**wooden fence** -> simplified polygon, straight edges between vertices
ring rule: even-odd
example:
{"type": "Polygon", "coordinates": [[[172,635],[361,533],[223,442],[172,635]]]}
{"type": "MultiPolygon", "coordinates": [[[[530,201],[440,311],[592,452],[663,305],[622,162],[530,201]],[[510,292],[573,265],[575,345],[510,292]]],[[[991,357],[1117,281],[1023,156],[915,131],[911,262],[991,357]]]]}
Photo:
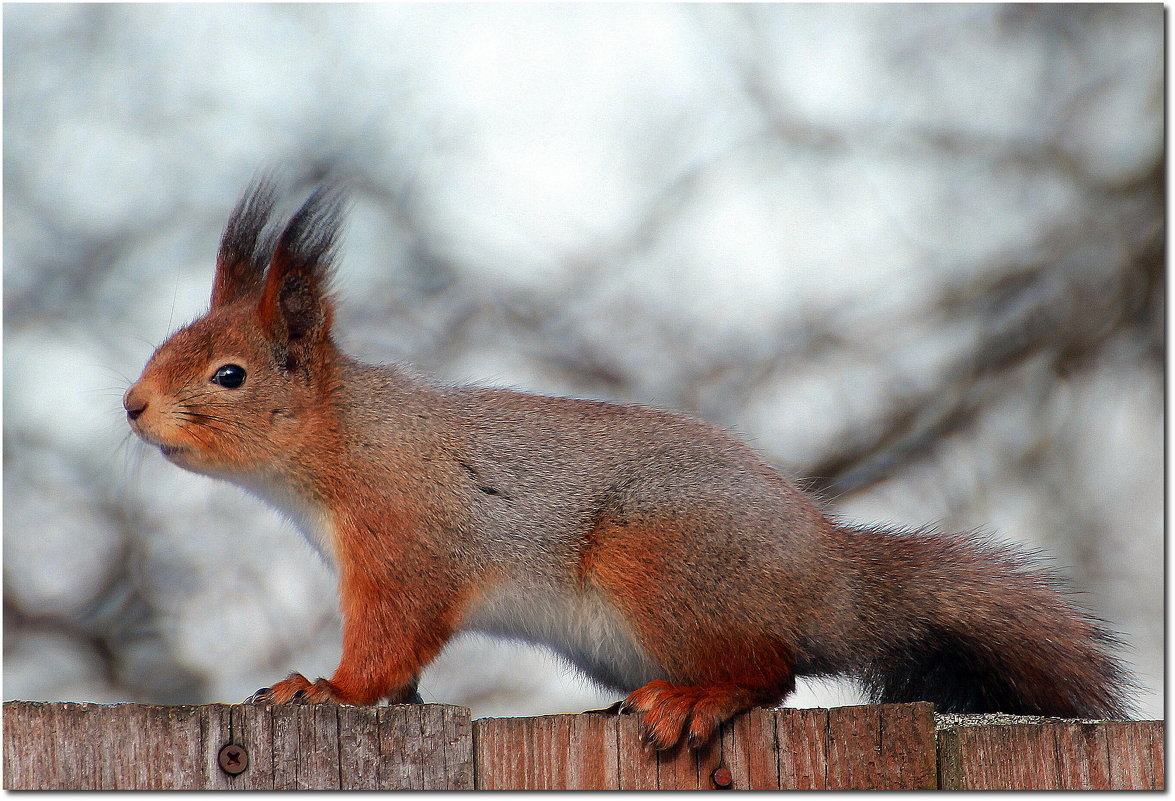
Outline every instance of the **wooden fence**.
{"type": "Polygon", "coordinates": [[[207,705],[182,707],[16,702],[3,704],[4,788],[9,789],[493,789],[1164,789],[1162,721],[1089,723],[1055,722],[936,727],[932,706],[926,703],[801,710],[754,710],[725,725],[718,740],[703,749],[657,753],[641,749],[633,716],[575,715],[471,720],[468,709],[442,705],[372,707],[207,705]]]}

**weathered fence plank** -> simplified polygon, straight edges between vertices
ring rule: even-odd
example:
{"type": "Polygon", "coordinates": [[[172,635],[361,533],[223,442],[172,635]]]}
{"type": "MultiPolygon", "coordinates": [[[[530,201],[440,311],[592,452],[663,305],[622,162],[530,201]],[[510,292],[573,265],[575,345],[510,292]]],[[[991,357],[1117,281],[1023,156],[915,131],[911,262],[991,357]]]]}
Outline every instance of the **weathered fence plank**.
{"type": "Polygon", "coordinates": [[[1109,771],[1108,746],[1105,726],[1093,724],[1053,726],[1058,759],[1057,776],[1059,786],[1065,789],[1107,790],[1111,787],[1109,771]]]}
{"type": "Polygon", "coordinates": [[[1160,721],[1142,722],[1114,722],[1105,724],[1111,789],[1139,789],[1164,790],[1164,724],[1160,721]]]}
{"type": "Polygon", "coordinates": [[[700,749],[677,748],[659,753],[640,746],[638,718],[629,716],[563,715],[528,718],[485,719],[474,722],[476,778],[478,789],[558,790],[563,789],[785,789],[848,788],[915,789],[936,787],[933,707],[929,703],[820,710],[754,710],[725,725],[718,740],[700,749]]]}
{"type": "Polygon", "coordinates": [[[185,788],[203,786],[208,767],[204,758],[206,733],[214,733],[223,722],[222,710],[188,706],[150,707],[131,705],[106,706],[90,704],[4,704],[5,787],[36,789],[116,789],[130,787],[145,789],[185,788]]]}
{"type": "Polygon", "coordinates": [[[242,745],[247,755],[248,765],[245,771],[232,777],[221,770],[218,763],[219,748],[209,748],[209,756],[212,760],[208,775],[210,789],[273,789],[275,785],[274,723],[273,716],[267,708],[247,705],[230,705],[230,727],[226,737],[220,737],[221,748],[225,744],[242,745]]]}
{"type": "Polygon", "coordinates": [[[1010,790],[1082,789],[1105,790],[1164,789],[1163,721],[1101,723],[1059,722],[961,726],[942,729],[938,733],[939,781],[942,789],[1010,790]]]}
{"type": "Polygon", "coordinates": [[[884,769],[880,762],[880,712],[862,707],[842,707],[828,710],[827,771],[827,789],[844,790],[867,788],[873,787],[880,779],[884,769]]]}
{"type": "Polygon", "coordinates": [[[777,741],[778,745],[779,789],[815,790],[828,788],[828,709],[801,709],[789,711],[786,723],[775,715],[777,741]]]}
{"type": "Polygon", "coordinates": [[[638,719],[630,716],[588,714],[516,718],[483,719],[474,722],[476,782],[478,789],[554,790],[575,789],[599,790],[714,789],[712,774],[719,766],[722,750],[719,743],[700,749],[677,748],[661,753],[641,746],[638,719]]]}
{"type": "Polygon", "coordinates": [[[753,709],[723,727],[721,747],[724,766],[731,772],[731,789],[771,790],[780,789],[780,751],[776,728],[776,715],[773,711],[764,709],[753,709]]]}
{"type": "Polygon", "coordinates": [[[528,719],[520,718],[485,719],[474,722],[476,784],[478,789],[552,790],[566,787],[566,771],[567,751],[570,745],[569,716],[560,715],[528,719]]]}
{"type": "Polygon", "coordinates": [[[897,790],[932,789],[937,786],[937,771],[934,740],[933,704],[925,703],[920,704],[841,707],[828,710],[828,740],[826,756],[829,789],[882,789],[897,790]]]}
{"type": "Polygon", "coordinates": [[[471,723],[468,710],[440,705],[427,705],[362,708],[326,706],[283,706],[265,707],[215,705],[166,707],[131,705],[4,703],[4,785],[6,789],[467,789],[473,787],[471,723]],[[240,748],[248,767],[233,776],[220,765],[221,749],[230,745],[240,748]]]}
{"type": "Polygon", "coordinates": [[[618,788],[624,790],[652,790],[660,788],[660,773],[657,759],[650,759],[648,751],[640,743],[639,719],[631,716],[614,716],[617,740],[618,788]]]}
{"type": "Polygon", "coordinates": [[[913,790],[918,789],[938,789],[937,754],[935,746],[935,721],[933,704],[923,702],[912,704],[889,704],[878,707],[880,711],[881,742],[883,761],[889,768],[884,778],[887,789],[913,790]]]}
{"type": "Polygon", "coordinates": [[[473,750],[473,734],[469,709],[448,705],[431,705],[439,716],[442,722],[443,737],[441,741],[444,745],[436,770],[428,782],[431,789],[473,789],[475,785],[473,750]],[[443,784],[440,777],[444,777],[443,784]]]}
{"type": "Polygon", "coordinates": [[[704,748],[655,752],[640,745],[638,716],[572,715],[470,721],[469,710],[437,704],[376,707],[207,705],[200,707],[8,702],[4,705],[4,785],[6,789],[507,789],[922,789],[1164,789],[1163,721],[1089,723],[990,718],[972,721],[947,716],[936,734],[932,706],[926,703],[808,710],[752,710],[724,726],[718,738],[704,748]]]}
{"type": "Polygon", "coordinates": [[[339,752],[348,755],[348,769],[341,772],[339,787],[344,790],[360,790],[383,786],[380,777],[380,756],[379,707],[340,707],[338,713],[339,752]]]}

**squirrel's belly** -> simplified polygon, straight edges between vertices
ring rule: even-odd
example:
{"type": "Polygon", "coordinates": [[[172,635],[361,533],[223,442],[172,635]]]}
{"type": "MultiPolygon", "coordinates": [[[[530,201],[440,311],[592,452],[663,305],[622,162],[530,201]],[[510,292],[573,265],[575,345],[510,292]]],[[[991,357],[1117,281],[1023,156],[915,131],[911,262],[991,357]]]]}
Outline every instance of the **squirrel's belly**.
{"type": "Polygon", "coordinates": [[[552,586],[525,586],[505,581],[482,595],[467,612],[461,624],[462,629],[548,646],[567,659],[594,680],[609,688],[629,693],[656,678],[664,678],[664,671],[636,642],[630,626],[608,601],[591,589],[580,592],[552,586]]]}

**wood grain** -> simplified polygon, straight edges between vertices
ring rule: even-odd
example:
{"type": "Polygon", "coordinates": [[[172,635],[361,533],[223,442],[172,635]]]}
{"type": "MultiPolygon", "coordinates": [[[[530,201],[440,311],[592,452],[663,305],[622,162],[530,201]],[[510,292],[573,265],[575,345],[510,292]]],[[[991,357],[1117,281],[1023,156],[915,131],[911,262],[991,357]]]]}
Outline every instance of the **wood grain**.
{"type": "Polygon", "coordinates": [[[938,785],[934,709],[933,704],[925,702],[906,704],[888,704],[880,706],[880,737],[882,762],[887,768],[880,778],[882,789],[901,790],[937,789],[938,785]]]}
{"type": "Polygon", "coordinates": [[[1111,790],[1164,789],[1163,721],[1158,721],[1086,723],[1052,722],[1036,724],[980,725],[944,729],[938,732],[939,781],[942,789],[1016,790],[1077,789],[1111,790]]]}
{"type": "Polygon", "coordinates": [[[8,702],[4,709],[5,788],[39,789],[188,789],[205,786],[204,777],[207,771],[204,756],[208,732],[215,732],[223,721],[223,709],[185,706],[164,707],[131,705],[51,704],[8,702]]]}
{"type": "Polygon", "coordinates": [[[723,766],[730,770],[732,781],[731,789],[766,790],[781,789],[780,766],[781,753],[777,734],[777,719],[781,716],[777,710],[753,709],[723,726],[721,744],[723,766]]]}
{"type": "Polygon", "coordinates": [[[469,789],[472,785],[472,743],[468,710],[439,705],[368,708],[325,706],[160,706],[6,702],[4,706],[4,785],[6,789],[94,790],[117,789],[469,789]],[[232,777],[219,768],[219,749],[231,743],[246,749],[249,768],[232,777]]]}
{"type": "Polygon", "coordinates": [[[620,720],[617,716],[589,714],[585,715],[557,715],[529,718],[505,718],[477,720],[474,724],[476,783],[478,789],[556,790],[571,789],[617,789],[620,785],[618,734],[620,720]]]}
{"type": "Polygon", "coordinates": [[[933,706],[927,703],[915,704],[842,707],[828,710],[826,763],[827,789],[881,789],[892,790],[933,789],[938,785],[934,733],[933,706]]]}
{"type": "Polygon", "coordinates": [[[811,790],[825,789],[829,788],[828,747],[828,709],[803,709],[799,710],[784,710],[776,713],[776,722],[780,779],[780,789],[811,790]]]}
{"type": "Polygon", "coordinates": [[[1161,720],[1140,722],[1115,722],[1104,724],[1106,733],[1111,789],[1164,790],[1164,724],[1161,720]]]}
{"type": "Polygon", "coordinates": [[[474,723],[477,787],[481,789],[557,790],[574,789],[674,790],[715,789],[715,770],[729,771],[730,789],[861,789],[865,788],[904,789],[935,788],[937,779],[932,705],[914,704],[820,710],[753,710],[724,725],[717,740],[700,749],[676,748],[656,753],[641,745],[638,716],[570,715],[479,720],[474,723]]]}
{"type": "Polygon", "coordinates": [[[634,715],[616,716],[617,736],[617,753],[619,784],[617,789],[628,790],[661,790],[659,765],[656,755],[641,745],[640,739],[639,718],[634,715]]]}
{"type": "Polygon", "coordinates": [[[1061,787],[1072,790],[1080,789],[1101,790],[1111,789],[1109,769],[1109,753],[1105,726],[1096,724],[1054,725],[1057,760],[1058,782],[1061,787]]]}
{"type": "Polygon", "coordinates": [[[470,721],[469,710],[440,704],[379,707],[210,705],[163,707],[159,706],[8,702],[4,706],[4,785],[6,789],[398,789],[673,790],[717,788],[716,776],[730,789],[1073,789],[1164,789],[1163,722],[1043,723],[955,726],[935,732],[932,705],[922,703],[807,710],[753,710],[724,725],[718,738],[704,748],[656,752],[641,746],[639,716],[567,715],[470,721]],[[245,749],[249,767],[231,776],[218,765],[220,749],[229,744],[245,749]]]}

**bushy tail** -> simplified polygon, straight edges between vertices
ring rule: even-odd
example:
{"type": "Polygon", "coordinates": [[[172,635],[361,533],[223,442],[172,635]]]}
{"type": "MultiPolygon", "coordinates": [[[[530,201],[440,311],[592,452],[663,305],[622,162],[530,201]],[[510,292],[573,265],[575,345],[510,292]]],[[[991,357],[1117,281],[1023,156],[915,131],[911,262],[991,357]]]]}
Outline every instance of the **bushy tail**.
{"type": "Polygon", "coordinates": [[[933,701],[941,712],[991,712],[1099,719],[1128,717],[1134,685],[1113,652],[1121,643],[1098,620],[1071,603],[1055,575],[1030,554],[977,535],[842,529],[868,566],[859,577],[864,620],[881,637],[868,637],[877,646],[859,667],[858,677],[876,702],[933,701]]]}

